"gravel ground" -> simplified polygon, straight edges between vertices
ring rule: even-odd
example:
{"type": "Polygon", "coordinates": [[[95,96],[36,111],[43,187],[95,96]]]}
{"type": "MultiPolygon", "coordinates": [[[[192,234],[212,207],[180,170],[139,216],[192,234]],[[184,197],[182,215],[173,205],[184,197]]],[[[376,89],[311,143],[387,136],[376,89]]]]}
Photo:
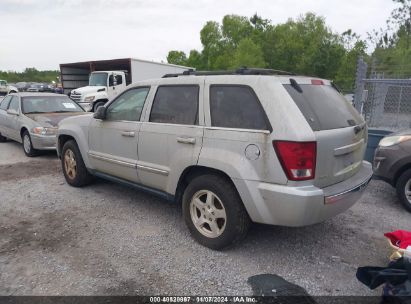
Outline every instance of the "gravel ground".
{"type": "Polygon", "coordinates": [[[381,290],[371,291],[356,281],[355,273],[358,266],[387,264],[390,251],[383,236],[384,232],[399,229],[411,229],[411,215],[404,211],[396,198],[394,189],[381,181],[372,181],[362,199],[348,211],[324,223],[304,228],[289,228],[258,225],[253,226],[246,240],[237,247],[220,252],[210,250],[199,245],[191,239],[182,219],[180,207],[151,195],[101,180],[83,189],[72,188],[65,183],[57,157],[51,153],[27,160],[18,144],[8,142],[0,145],[0,295],[151,295],[156,294],[179,295],[251,295],[252,291],[246,280],[251,276],[264,273],[275,274],[306,289],[312,295],[379,295],[381,290]]]}

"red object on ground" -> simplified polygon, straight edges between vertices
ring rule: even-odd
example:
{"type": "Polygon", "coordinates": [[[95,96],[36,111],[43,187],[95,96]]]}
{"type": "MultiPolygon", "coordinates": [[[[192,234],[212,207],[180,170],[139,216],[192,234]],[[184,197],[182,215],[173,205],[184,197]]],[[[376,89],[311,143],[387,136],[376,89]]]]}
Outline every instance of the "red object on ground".
{"type": "Polygon", "coordinates": [[[401,230],[397,230],[397,231],[386,233],[383,235],[386,237],[390,240],[393,245],[403,249],[405,249],[409,246],[411,246],[411,232],[409,231],[401,230]]]}

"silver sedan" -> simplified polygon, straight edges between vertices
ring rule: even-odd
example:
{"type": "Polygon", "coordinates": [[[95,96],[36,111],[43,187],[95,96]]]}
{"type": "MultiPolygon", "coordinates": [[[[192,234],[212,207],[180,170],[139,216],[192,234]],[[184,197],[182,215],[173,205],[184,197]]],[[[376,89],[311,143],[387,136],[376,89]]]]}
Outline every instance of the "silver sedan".
{"type": "Polygon", "coordinates": [[[46,93],[16,93],[7,95],[4,99],[0,101],[0,143],[10,139],[22,143],[24,151],[27,156],[33,156],[37,154],[38,150],[52,150],[56,149],[56,135],[58,124],[62,119],[71,116],[85,114],[84,110],[77,104],[65,95],[46,93]]]}

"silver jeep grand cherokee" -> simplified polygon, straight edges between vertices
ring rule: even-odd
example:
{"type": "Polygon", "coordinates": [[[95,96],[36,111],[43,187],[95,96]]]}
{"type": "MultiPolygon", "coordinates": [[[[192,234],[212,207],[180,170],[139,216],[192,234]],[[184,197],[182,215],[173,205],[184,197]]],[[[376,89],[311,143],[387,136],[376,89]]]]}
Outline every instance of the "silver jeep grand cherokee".
{"type": "Polygon", "coordinates": [[[65,119],[60,123],[58,133],[58,151],[66,181],[73,186],[80,187],[88,184],[96,176],[134,186],[182,203],[184,219],[192,235],[199,243],[216,250],[239,241],[245,236],[251,222],[287,226],[304,226],[324,221],[348,209],[359,199],[372,175],[371,165],[363,160],[367,139],[367,128],[363,119],[328,80],[298,76],[275,70],[242,69],[234,72],[217,73],[188,71],[182,74],[166,75],[162,78],[133,84],[119,96],[93,114],[65,119]]]}

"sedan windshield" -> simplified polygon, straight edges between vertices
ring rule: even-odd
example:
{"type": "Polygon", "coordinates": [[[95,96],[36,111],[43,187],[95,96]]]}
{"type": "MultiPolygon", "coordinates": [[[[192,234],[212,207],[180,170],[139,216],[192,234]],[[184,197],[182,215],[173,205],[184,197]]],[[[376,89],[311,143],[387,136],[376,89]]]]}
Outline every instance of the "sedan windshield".
{"type": "Polygon", "coordinates": [[[89,86],[107,86],[107,73],[92,73],[90,77],[89,84],[89,86]]]}
{"type": "Polygon", "coordinates": [[[84,110],[77,104],[69,98],[65,96],[32,96],[28,97],[22,97],[22,111],[24,114],[37,113],[49,113],[78,112],[84,112],[84,110]]]}

